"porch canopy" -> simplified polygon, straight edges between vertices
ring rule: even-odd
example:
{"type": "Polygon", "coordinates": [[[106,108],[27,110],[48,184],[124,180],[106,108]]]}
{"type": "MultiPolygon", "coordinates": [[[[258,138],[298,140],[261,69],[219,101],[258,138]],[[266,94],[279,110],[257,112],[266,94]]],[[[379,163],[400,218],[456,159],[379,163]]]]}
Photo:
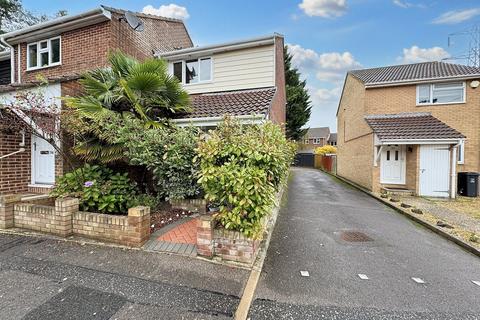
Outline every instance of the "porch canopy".
{"type": "Polygon", "coordinates": [[[453,128],[433,116],[427,112],[419,112],[417,113],[381,114],[371,115],[367,115],[365,119],[375,134],[375,146],[398,144],[457,144],[464,140],[465,136],[453,128]]]}
{"type": "Polygon", "coordinates": [[[224,116],[228,115],[237,119],[241,122],[250,124],[255,123],[261,123],[268,119],[269,114],[276,92],[274,87],[251,89],[221,92],[203,93],[190,95],[192,111],[186,114],[179,114],[177,119],[172,120],[182,127],[190,124],[201,127],[215,126],[222,121],[224,116]]]}

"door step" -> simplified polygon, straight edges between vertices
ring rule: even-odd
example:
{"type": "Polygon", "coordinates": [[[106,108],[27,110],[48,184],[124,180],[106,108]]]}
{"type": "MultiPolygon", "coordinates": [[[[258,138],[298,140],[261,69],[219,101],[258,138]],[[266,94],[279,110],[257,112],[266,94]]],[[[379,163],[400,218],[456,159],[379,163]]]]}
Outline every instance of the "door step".
{"type": "Polygon", "coordinates": [[[413,190],[405,188],[396,188],[382,187],[381,189],[381,193],[384,194],[386,194],[392,196],[414,196],[415,194],[415,190],[413,190]]]}

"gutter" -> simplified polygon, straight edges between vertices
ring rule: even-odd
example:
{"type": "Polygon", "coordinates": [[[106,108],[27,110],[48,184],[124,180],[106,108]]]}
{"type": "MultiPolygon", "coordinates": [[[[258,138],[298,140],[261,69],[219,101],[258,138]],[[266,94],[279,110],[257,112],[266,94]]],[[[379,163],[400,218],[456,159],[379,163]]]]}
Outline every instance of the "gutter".
{"type": "Polygon", "coordinates": [[[426,82],[430,83],[445,82],[455,80],[467,80],[476,79],[480,78],[480,74],[475,74],[471,75],[465,75],[453,76],[437,78],[431,78],[407,80],[395,81],[387,82],[365,83],[365,89],[373,88],[388,87],[395,86],[408,85],[426,83],[426,82]]]}
{"type": "Polygon", "coordinates": [[[266,45],[270,45],[275,43],[275,37],[282,36],[278,34],[274,34],[272,35],[266,36],[231,42],[224,43],[215,45],[182,49],[168,52],[157,52],[153,55],[158,58],[163,58],[168,60],[168,58],[179,58],[186,57],[194,55],[205,55],[248,48],[266,45]]]}
{"type": "MultiPolygon", "coordinates": [[[[216,117],[206,117],[190,118],[172,119],[171,122],[175,123],[180,126],[185,126],[189,125],[200,126],[216,125],[224,119],[224,116],[218,116],[216,117]]],[[[241,123],[245,121],[249,123],[260,123],[266,119],[266,115],[242,115],[238,116],[232,116],[232,118],[242,120],[241,123]]]]}

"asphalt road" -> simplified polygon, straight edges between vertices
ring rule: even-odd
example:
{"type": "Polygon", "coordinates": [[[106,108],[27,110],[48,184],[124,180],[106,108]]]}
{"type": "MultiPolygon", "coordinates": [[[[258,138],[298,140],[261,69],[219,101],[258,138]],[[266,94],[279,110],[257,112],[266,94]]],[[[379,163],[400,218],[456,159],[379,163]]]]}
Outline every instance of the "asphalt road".
{"type": "Polygon", "coordinates": [[[480,319],[480,287],[471,281],[480,281],[480,259],[430,231],[418,225],[361,192],[317,170],[294,168],[290,179],[287,196],[279,215],[250,314],[251,320],[258,319],[480,319]],[[345,231],[361,232],[372,241],[360,242],[345,241],[345,231]],[[309,271],[309,277],[302,277],[299,271],[309,271]],[[417,283],[412,278],[421,278],[426,283],[417,283]],[[358,274],[364,274],[369,278],[363,281],[358,274]]]}
{"type": "Polygon", "coordinates": [[[79,319],[83,320],[114,319],[231,319],[238,305],[240,296],[249,273],[245,271],[185,257],[140,251],[67,242],[48,239],[0,234],[0,319],[45,319],[52,320],[79,319]]]}

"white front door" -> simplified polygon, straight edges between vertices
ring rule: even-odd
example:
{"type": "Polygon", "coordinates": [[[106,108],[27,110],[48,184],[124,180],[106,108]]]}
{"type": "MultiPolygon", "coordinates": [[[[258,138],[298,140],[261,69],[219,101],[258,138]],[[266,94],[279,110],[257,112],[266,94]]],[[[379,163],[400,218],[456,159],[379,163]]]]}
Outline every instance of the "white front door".
{"type": "Polygon", "coordinates": [[[449,197],[450,181],[450,145],[422,145],[420,148],[420,159],[419,182],[419,192],[421,196],[445,197],[449,197]]]}
{"type": "Polygon", "coordinates": [[[405,184],[406,176],[406,154],[404,145],[385,145],[382,149],[380,167],[380,182],[383,184],[405,184]]]}
{"type": "Polygon", "coordinates": [[[55,151],[52,145],[45,140],[35,136],[32,136],[32,184],[42,184],[53,185],[55,182],[55,151]]]}

